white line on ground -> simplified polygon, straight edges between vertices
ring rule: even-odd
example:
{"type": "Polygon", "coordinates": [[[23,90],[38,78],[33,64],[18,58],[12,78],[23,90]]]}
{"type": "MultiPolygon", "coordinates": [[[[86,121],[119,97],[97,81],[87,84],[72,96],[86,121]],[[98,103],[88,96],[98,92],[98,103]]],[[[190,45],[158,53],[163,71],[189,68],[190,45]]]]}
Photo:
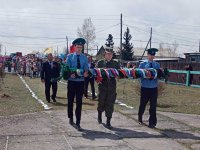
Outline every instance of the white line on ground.
{"type": "Polygon", "coordinates": [[[134,107],[126,105],[128,104],[123,103],[118,100],[117,99],[115,103],[121,106],[123,106],[130,109],[133,109],[134,107]]]}
{"type": "Polygon", "coordinates": [[[70,148],[70,150],[73,150],[72,146],[70,144],[65,135],[63,135],[63,136],[70,148]]]}
{"type": "Polygon", "coordinates": [[[39,99],[29,86],[26,82],[21,75],[17,74],[26,87],[32,95],[32,97],[36,99],[41,105],[42,103],[42,107],[43,106],[45,110],[48,110],[52,108],[53,107],[50,107],[46,104],[40,99],[39,99]]]}
{"type": "MultiPolygon", "coordinates": [[[[134,107],[126,105],[128,104],[123,103],[118,100],[117,99],[115,103],[121,106],[123,106],[130,109],[133,109],[134,107]]],[[[60,81],[60,83],[64,84],[68,84],[67,83],[60,81]]],[[[92,96],[92,93],[89,89],[88,91],[92,96]]],[[[97,95],[97,93],[94,94],[97,95]]]]}
{"type": "Polygon", "coordinates": [[[6,141],[6,145],[5,150],[8,150],[8,142],[9,136],[7,136],[6,141]]]}
{"type": "Polygon", "coordinates": [[[58,81],[61,83],[67,85],[67,83],[62,81],[58,81]]]}

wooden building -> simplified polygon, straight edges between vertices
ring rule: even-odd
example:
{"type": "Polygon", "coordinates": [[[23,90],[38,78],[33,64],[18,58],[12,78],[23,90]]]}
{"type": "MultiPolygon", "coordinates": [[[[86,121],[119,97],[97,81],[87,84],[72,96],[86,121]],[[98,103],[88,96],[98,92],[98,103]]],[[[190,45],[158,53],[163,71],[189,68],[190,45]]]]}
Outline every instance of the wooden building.
{"type": "Polygon", "coordinates": [[[200,63],[200,52],[197,52],[193,53],[184,53],[186,59],[186,63],[200,63]]]}

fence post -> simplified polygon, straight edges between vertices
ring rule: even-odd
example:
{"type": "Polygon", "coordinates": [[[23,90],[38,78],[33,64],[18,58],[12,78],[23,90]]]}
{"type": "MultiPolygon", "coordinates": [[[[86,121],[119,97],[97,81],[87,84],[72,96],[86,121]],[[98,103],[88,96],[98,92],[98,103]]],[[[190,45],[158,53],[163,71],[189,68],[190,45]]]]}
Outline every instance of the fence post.
{"type": "Polygon", "coordinates": [[[190,71],[187,71],[186,76],[186,86],[189,86],[190,75],[190,71]]]}

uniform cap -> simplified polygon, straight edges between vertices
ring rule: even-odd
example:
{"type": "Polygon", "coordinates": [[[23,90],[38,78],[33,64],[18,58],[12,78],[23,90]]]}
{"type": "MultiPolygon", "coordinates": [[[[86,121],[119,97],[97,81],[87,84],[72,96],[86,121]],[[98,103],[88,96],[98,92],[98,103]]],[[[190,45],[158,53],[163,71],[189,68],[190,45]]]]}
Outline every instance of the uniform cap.
{"type": "Polygon", "coordinates": [[[145,50],[149,53],[148,54],[155,56],[153,55],[157,54],[155,53],[158,52],[158,49],[154,48],[150,48],[150,49],[145,50]]]}
{"type": "Polygon", "coordinates": [[[106,53],[113,53],[113,48],[105,45],[103,46],[104,48],[106,53]]]}
{"type": "Polygon", "coordinates": [[[85,39],[81,38],[79,38],[75,39],[72,43],[74,45],[84,45],[86,43],[85,39]]]}

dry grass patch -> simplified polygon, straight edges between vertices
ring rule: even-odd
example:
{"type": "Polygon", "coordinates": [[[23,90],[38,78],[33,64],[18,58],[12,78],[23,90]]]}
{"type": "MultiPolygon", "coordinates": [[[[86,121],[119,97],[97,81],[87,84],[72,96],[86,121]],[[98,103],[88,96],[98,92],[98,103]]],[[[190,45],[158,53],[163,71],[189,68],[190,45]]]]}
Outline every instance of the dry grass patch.
{"type": "Polygon", "coordinates": [[[16,74],[7,74],[4,79],[4,84],[2,85],[2,89],[0,92],[0,116],[9,115],[19,114],[35,112],[41,111],[44,109],[38,103],[35,99],[33,99],[30,93],[26,87],[24,85],[16,74]]]}

